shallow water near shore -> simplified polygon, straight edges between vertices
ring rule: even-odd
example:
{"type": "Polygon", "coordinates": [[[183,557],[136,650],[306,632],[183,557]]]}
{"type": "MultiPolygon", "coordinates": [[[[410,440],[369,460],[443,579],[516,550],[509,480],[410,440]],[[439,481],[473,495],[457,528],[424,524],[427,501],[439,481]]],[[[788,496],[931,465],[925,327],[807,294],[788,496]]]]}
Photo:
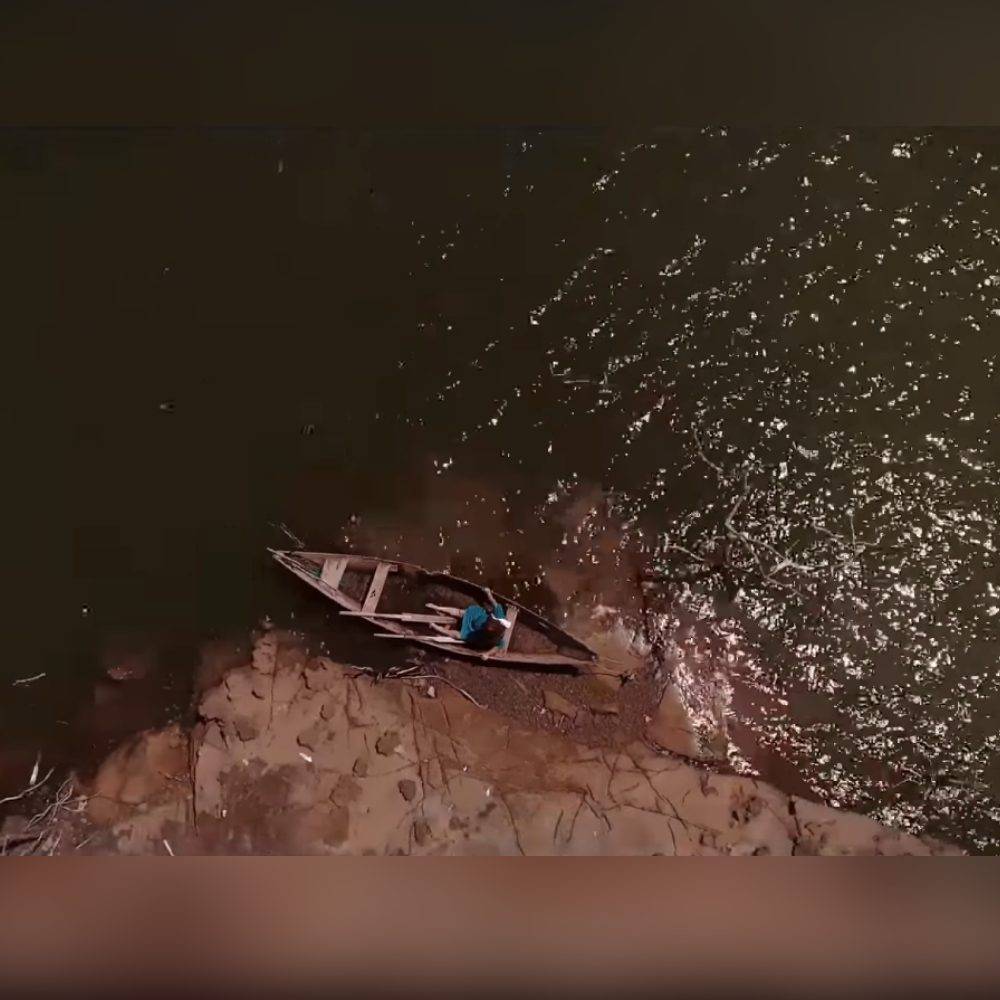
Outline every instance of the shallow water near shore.
{"type": "Polygon", "coordinates": [[[604,602],[641,626],[676,674],[694,712],[724,703],[733,718],[731,764],[822,800],[993,854],[1000,845],[1000,616],[997,338],[1000,319],[1000,133],[994,130],[754,131],[711,128],[618,135],[592,131],[421,132],[84,130],[6,132],[0,139],[12,378],[5,399],[14,488],[7,495],[10,640],[3,666],[3,789],[21,787],[37,754],[66,763],[101,754],[123,733],[185,714],[203,644],[241,636],[264,616],[321,638],[337,659],[387,664],[392,656],[272,564],[266,546],[371,549],[480,579],[555,616],[604,602]],[[634,572],[650,566],[679,581],[702,559],[729,522],[754,543],[762,565],[729,594],[713,578],[640,591],[634,572]]]}

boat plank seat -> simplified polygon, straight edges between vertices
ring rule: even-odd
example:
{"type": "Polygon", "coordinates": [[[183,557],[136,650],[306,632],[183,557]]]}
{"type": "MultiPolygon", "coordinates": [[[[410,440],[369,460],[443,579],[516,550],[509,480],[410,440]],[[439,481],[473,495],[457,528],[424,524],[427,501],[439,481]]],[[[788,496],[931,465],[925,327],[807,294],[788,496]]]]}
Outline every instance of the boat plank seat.
{"type": "Polygon", "coordinates": [[[515,606],[506,610],[506,618],[510,623],[511,627],[505,630],[499,649],[500,653],[506,653],[509,648],[516,623],[519,609],[515,606]]]}
{"type": "Polygon", "coordinates": [[[324,560],[320,580],[333,589],[338,589],[347,566],[348,559],[344,557],[339,558],[332,558],[324,560]]]}
{"type": "MultiPolygon", "coordinates": [[[[456,644],[465,645],[461,639],[453,637],[439,635],[437,636],[425,636],[419,637],[419,641],[427,643],[456,644]]],[[[403,633],[375,633],[375,637],[379,638],[396,639],[406,640],[411,642],[414,641],[414,636],[403,633]]]]}
{"type": "Polygon", "coordinates": [[[370,613],[375,611],[382,593],[388,574],[393,567],[391,563],[383,562],[377,566],[361,609],[363,612],[370,613]]]}
{"type": "Polygon", "coordinates": [[[344,611],[340,613],[349,617],[363,617],[379,619],[379,624],[383,619],[424,624],[447,624],[455,621],[452,617],[444,615],[435,615],[419,613],[395,613],[352,611],[344,611]]]}

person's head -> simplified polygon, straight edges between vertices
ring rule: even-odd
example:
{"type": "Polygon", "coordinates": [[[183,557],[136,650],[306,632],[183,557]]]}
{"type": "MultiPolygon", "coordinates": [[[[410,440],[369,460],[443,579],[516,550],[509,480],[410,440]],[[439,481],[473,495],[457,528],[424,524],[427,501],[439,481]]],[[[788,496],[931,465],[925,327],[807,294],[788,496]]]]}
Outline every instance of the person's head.
{"type": "Polygon", "coordinates": [[[482,629],[485,634],[490,637],[498,640],[502,634],[506,631],[504,620],[490,615],[487,620],[482,629]]]}

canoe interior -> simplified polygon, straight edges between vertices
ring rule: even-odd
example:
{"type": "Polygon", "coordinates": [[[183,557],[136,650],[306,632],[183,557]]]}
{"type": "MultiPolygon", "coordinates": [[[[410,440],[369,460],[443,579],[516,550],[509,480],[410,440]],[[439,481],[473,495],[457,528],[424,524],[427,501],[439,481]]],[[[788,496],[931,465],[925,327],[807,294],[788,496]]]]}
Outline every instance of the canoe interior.
{"type": "MultiPolygon", "coordinates": [[[[409,612],[426,613],[428,603],[464,609],[474,602],[484,599],[484,590],[476,584],[409,564],[393,561],[377,602],[377,613],[394,614],[409,612]]],[[[534,612],[496,593],[496,599],[509,611],[516,606],[518,611],[506,654],[495,654],[493,658],[516,660],[519,656],[530,658],[550,656],[565,657],[585,664],[595,658],[588,647],[534,612]]],[[[327,553],[286,552],[274,555],[284,565],[304,571],[315,585],[319,585],[325,563],[334,559],[347,559],[336,591],[348,598],[351,606],[363,604],[379,564],[388,560],[327,553]]],[[[393,623],[396,630],[404,631],[415,639],[430,638],[434,634],[427,626],[393,623]]],[[[464,647],[443,651],[461,653],[464,647]]],[[[337,601],[337,592],[326,594],[337,601]]]]}

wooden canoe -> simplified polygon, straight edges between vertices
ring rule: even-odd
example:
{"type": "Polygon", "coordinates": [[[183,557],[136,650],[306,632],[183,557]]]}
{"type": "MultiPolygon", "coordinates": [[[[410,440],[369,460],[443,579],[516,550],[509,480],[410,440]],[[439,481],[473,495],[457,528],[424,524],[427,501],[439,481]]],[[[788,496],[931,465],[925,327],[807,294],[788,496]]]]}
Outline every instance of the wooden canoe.
{"type": "Polygon", "coordinates": [[[543,669],[577,670],[596,659],[597,654],[580,641],[531,610],[506,597],[496,595],[513,626],[504,635],[504,645],[489,656],[441,633],[441,626],[447,623],[457,629],[457,621],[434,611],[434,605],[464,609],[472,603],[485,601],[485,589],[469,581],[399,561],[350,554],[270,550],[275,560],[339,606],[345,612],[378,627],[382,636],[409,641],[448,655],[483,661],[492,665],[513,665],[543,669]]]}

